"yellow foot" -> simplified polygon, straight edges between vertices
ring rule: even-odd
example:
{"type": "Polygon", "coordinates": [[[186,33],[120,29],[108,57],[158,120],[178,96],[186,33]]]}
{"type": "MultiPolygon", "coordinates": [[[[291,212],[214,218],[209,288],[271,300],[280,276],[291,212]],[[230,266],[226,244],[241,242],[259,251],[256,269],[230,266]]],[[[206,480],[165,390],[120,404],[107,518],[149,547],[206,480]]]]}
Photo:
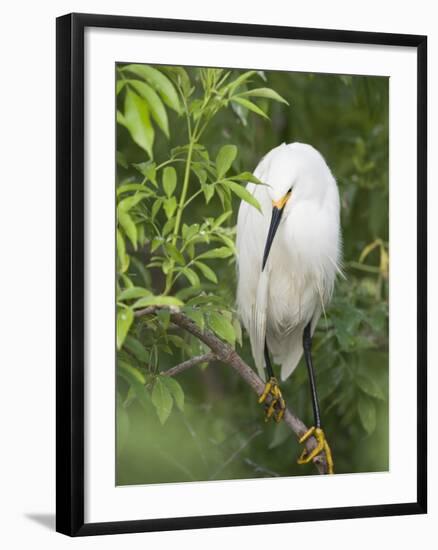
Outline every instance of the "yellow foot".
{"type": "Polygon", "coordinates": [[[298,460],[298,464],[306,464],[313,460],[317,456],[324,451],[327,464],[328,471],[329,475],[334,473],[334,464],[332,456],[331,450],[325,437],[324,431],[320,428],[311,427],[300,439],[299,444],[304,443],[307,439],[313,435],[316,439],[317,445],[309,454],[305,448],[298,460]]]}
{"type": "Polygon", "coordinates": [[[263,393],[259,396],[259,403],[261,404],[265,402],[269,396],[271,397],[270,402],[266,405],[265,414],[265,421],[267,422],[272,416],[276,422],[280,422],[284,414],[286,406],[280,389],[277,381],[275,377],[271,377],[267,382],[264,389],[263,393]]]}

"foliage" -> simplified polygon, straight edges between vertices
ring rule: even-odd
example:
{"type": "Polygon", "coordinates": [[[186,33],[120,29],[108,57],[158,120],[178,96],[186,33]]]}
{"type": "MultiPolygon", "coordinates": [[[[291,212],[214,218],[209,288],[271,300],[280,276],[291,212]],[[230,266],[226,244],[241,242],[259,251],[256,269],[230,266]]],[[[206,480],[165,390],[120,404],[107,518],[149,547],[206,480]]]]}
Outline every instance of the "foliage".
{"type": "MultiPolygon", "coordinates": [[[[176,379],[159,374],[171,366],[207,351],[198,340],[170,326],[168,312],[137,318],[134,312],[149,305],[177,306],[201,328],[207,327],[235,347],[249,364],[253,364],[246,335],[242,333],[234,308],[235,281],[234,242],[237,211],[241,199],[259,209],[257,201],[244,189],[247,181],[260,182],[250,173],[265,152],[282,141],[310,142],[323,153],[337,178],[341,190],[346,280],[340,278],[331,307],[317,329],[314,346],[324,423],[335,456],[336,471],[366,471],[387,469],[388,279],[388,93],[387,79],[252,71],[241,71],[119,64],[117,68],[117,218],[118,484],[300,474],[312,471],[293,463],[299,447],[282,426],[262,426],[262,410],[247,387],[221,364],[201,365],[191,369],[176,379]]],[[[282,389],[290,405],[306,421],[312,420],[306,369],[301,365],[282,389]]]]}

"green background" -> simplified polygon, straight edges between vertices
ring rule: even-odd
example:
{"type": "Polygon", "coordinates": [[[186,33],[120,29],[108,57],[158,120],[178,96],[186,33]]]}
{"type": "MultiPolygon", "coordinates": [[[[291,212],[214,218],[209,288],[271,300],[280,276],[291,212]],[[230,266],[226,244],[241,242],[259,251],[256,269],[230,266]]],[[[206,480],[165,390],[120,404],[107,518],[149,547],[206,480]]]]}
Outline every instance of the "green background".
{"type": "MultiPolygon", "coordinates": [[[[262,156],[280,143],[297,141],[311,144],[323,154],[338,183],[341,197],[343,246],[345,280],[338,277],[333,301],[327,311],[327,319],[320,321],[314,340],[314,360],[324,428],[333,452],[336,473],[383,471],[388,469],[388,84],[388,78],[277,72],[263,72],[258,77],[260,86],[269,86],[288,101],[289,105],[260,98],[256,102],[269,116],[269,121],[235,105],[222,110],[210,122],[201,140],[213,158],[224,144],[235,144],[239,151],[232,168],[237,172],[253,171],[262,156]]],[[[302,450],[293,435],[283,424],[263,423],[263,410],[249,387],[228,367],[216,361],[208,366],[197,366],[177,377],[185,396],[184,413],[174,406],[168,420],[162,426],[148,391],[143,400],[129,399],[129,388],[124,379],[118,379],[117,435],[117,485],[302,475],[315,474],[313,465],[297,466],[296,460],[302,450]]],[[[286,403],[310,426],[313,420],[306,368],[302,359],[295,373],[281,386],[286,403]]],[[[147,161],[149,156],[133,142],[126,128],[118,125],[117,144],[124,161],[118,167],[118,183],[139,180],[132,164],[147,161]]],[[[234,305],[236,276],[234,258],[210,262],[220,283],[203,282],[203,289],[219,294],[232,311],[234,305]]],[[[159,163],[168,158],[170,149],[187,141],[184,120],[169,109],[170,140],[159,130],[155,134],[154,157],[159,163]]],[[[162,287],[162,274],[152,269],[145,274],[142,269],[151,253],[147,238],[143,246],[129,252],[137,261],[129,266],[129,275],[136,285],[147,284],[156,290],[162,287]]],[[[219,202],[213,200],[207,205],[201,194],[184,214],[184,221],[189,224],[219,214],[219,202]]],[[[165,370],[187,358],[187,353],[171,346],[170,353],[161,351],[156,359],[160,370],[165,370]]],[[[249,364],[253,365],[248,339],[244,333],[242,346],[235,349],[249,364]]],[[[198,68],[185,68],[198,94],[200,85],[198,68]]],[[[232,217],[226,222],[231,231],[236,222],[239,199],[234,196],[232,217]]],[[[184,279],[180,279],[180,288],[191,285],[184,279]]]]}

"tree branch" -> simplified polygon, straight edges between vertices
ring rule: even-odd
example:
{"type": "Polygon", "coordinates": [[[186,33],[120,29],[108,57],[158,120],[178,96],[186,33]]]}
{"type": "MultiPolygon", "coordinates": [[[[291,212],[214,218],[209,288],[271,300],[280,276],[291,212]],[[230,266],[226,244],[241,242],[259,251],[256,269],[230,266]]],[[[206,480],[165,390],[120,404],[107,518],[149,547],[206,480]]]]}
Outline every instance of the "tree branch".
{"type": "MultiPolygon", "coordinates": [[[[203,330],[190,319],[175,307],[165,308],[170,311],[170,318],[172,323],[185,330],[197,338],[210,348],[213,353],[211,355],[234,369],[254,391],[259,397],[263,392],[265,384],[251,367],[245,363],[233,348],[217,337],[214,333],[207,329],[203,330]]],[[[298,438],[304,435],[308,430],[307,426],[290,410],[286,409],[285,413],[282,419],[298,438]]],[[[166,372],[167,375],[174,370],[173,375],[188,369],[202,361],[197,357],[180,364],[166,372]]],[[[328,473],[327,464],[325,459],[322,455],[318,455],[313,461],[320,474],[324,474],[328,473]]],[[[159,306],[151,306],[134,312],[136,317],[141,317],[147,315],[152,315],[161,309],[159,306]]],[[[310,437],[305,444],[308,453],[315,448],[317,444],[315,438],[310,437]]],[[[271,400],[269,394],[266,401],[268,405],[271,400]]]]}
{"type": "Polygon", "coordinates": [[[161,374],[168,376],[173,376],[177,375],[186,370],[192,367],[201,363],[209,362],[216,359],[216,355],[213,353],[206,353],[183,362],[165,371],[162,371],[161,374]]]}

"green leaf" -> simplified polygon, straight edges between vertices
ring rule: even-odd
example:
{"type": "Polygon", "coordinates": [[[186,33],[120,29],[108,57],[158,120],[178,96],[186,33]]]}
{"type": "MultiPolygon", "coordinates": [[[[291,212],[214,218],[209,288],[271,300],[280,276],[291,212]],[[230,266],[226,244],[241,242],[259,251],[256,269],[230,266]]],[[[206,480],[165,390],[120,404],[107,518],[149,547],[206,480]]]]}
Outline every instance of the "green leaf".
{"type": "Polygon", "coordinates": [[[201,184],[205,184],[207,180],[207,174],[206,170],[202,168],[197,165],[193,165],[193,163],[191,167],[195,173],[201,184]]]}
{"type": "Polygon", "coordinates": [[[119,211],[128,212],[135,206],[144,199],[147,195],[144,193],[139,192],[134,195],[127,197],[123,199],[118,203],[118,207],[117,207],[119,211]]]}
{"type": "Polygon", "coordinates": [[[147,364],[149,360],[149,356],[142,343],[138,340],[132,336],[128,335],[125,340],[124,344],[124,348],[127,348],[141,363],[147,364]]]}
{"type": "Polygon", "coordinates": [[[184,257],[174,244],[170,243],[166,243],[164,246],[166,250],[166,251],[173,260],[177,263],[181,265],[185,265],[186,261],[185,261],[184,257]]]}
{"type": "Polygon", "coordinates": [[[126,83],[126,80],[118,80],[116,84],[116,94],[118,95],[122,90],[126,83]]]}
{"type": "Polygon", "coordinates": [[[236,338],[236,340],[241,347],[242,345],[242,330],[241,325],[238,319],[237,318],[233,318],[232,323],[235,332],[236,338]]]}
{"type": "Polygon", "coordinates": [[[362,375],[358,375],[356,378],[356,381],[361,390],[370,396],[380,400],[385,400],[385,396],[380,386],[371,378],[366,377],[362,375]]]}
{"type": "Polygon", "coordinates": [[[135,309],[151,306],[182,306],[183,302],[175,297],[163,296],[149,296],[138,299],[132,306],[135,309]]]}
{"type": "Polygon", "coordinates": [[[128,164],[125,156],[123,152],[117,151],[116,153],[117,161],[118,165],[122,166],[123,168],[128,169],[129,165],[128,164]]]}
{"type": "Polygon", "coordinates": [[[120,350],[127,335],[134,318],[133,310],[129,308],[119,308],[117,315],[117,348],[120,350]]]}
{"type": "Polygon", "coordinates": [[[235,244],[233,240],[226,235],[222,233],[221,232],[218,236],[224,243],[226,245],[235,253],[235,244]]]}
{"type": "Polygon", "coordinates": [[[132,258],[132,262],[145,287],[150,287],[152,283],[150,274],[146,268],[144,264],[144,263],[134,256],[132,258]]]}
{"type": "Polygon", "coordinates": [[[227,211],[220,215],[214,222],[212,226],[215,229],[219,227],[231,216],[232,212],[233,211],[227,211]]]}
{"type": "Polygon", "coordinates": [[[169,138],[169,130],[167,112],[158,94],[147,84],[141,81],[135,80],[128,80],[129,84],[133,86],[139,95],[143,97],[147,101],[152,117],[167,137],[169,138]]]}
{"type": "Polygon", "coordinates": [[[249,90],[238,95],[241,96],[259,97],[271,99],[289,105],[289,103],[281,96],[277,92],[272,89],[268,88],[254,88],[256,89],[249,90]]]}
{"type": "Polygon", "coordinates": [[[263,110],[254,103],[242,97],[234,96],[231,101],[239,104],[251,111],[269,120],[269,118],[263,110]]]}
{"type": "Polygon", "coordinates": [[[175,260],[175,262],[181,265],[183,265],[186,263],[184,257],[180,251],[174,245],[170,243],[166,243],[165,248],[171,258],[175,260]]]}
{"type": "Polygon", "coordinates": [[[226,196],[225,190],[219,186],[216,186],[216,191],[221,201],[222,206],[224,210],[228,210],[232,207],[229,200],[226,196]]]}
{"type": "Polygon", "coordinates": [[[184,308],[184,312],[186,315],[188,317],[194,322],[198,325],[201,330],[204,330],[205,324],[204,317],[201,311],[197,309],[191,308],[184,308]]]}
{"type": "Polygon", "coordinates": [[[156,187],[158,188],[158,184],[156,178],[156,163],[151,161],[139,163],[134,163],[133,166],[146,178],[156,187]]]}
{"type": "Polygon", "coordinates": [[[213,303],[221,304],[222,302],[222,298],[218,296],[211,294],[208,295],[202,294],[195,296],[188,301],[189,304],[194,306],[197,305],[203,305],[213,303]]]}
{"type": "Polygon", "coordinates": [[[358,402],[358,410],[360,419],[363,426],[367,433],[370,435],[375,431],[376,425],[376,410],[375,405],[372,399],[364,395],[360,395],[358,402]]]}
{"type": "Polygon", "coordinates": [[[172,217],[177,207],[177,201],[175,197],[174,196],[172,197],[164,200],[164,208],[166,215],[168,219],[172,217]]]}
{"type": "Polygon", "coordinates": [[[140,246],[144,246],[145,245],[147,240],[146,233],[146,228],[145,224],[141,224],[137,226],[138,237],[137,239],[138,243],[140,246]]]}
{"type": "Polygon", "coordinates": [[[246,171],[234,176],[233,175],[233,179],[238,179],[236,180],[254,183],[258,185],[265,185],[258,178],[254,176],[255,175],[250,172],[246,171]]]}
{"type": "Polygon", "coordinates": [[[253,70],[251,70],[242,74],[225,86],[224,89],[225,90],[231,93],[246,81],[253,76],[257,74],[257,72],[253,70]]]}
{"type": "Polygon", "coordinates": [[[163,188],[167,197],[172,196],[176,187],[177,180],[177,176],[175,168],[167,166],[163,171],[163,188]]]}
{"type": "Polygon", "coordinates": [[[173,378],[164,375],[161,379],[171,394],[178,408],[183,412],[184,408],[184,392],[180,384],[173,378]]]}
{"type": "Polygon", "coordinates": [[[155,381],[154,387],[152,393],[152,402],[155,407],[157,414],[162,425],[166,422],[171,412],[173,405],[173,400],[170,392],[166,385],[162,382],[162,377],[157,377],[155,381]]]}
{"type": "Polygon", "coordinates": [[[190,79],[187,73],[182,67],[174,66],[162,66],[161,70],[165,71],[176,84],[181,87],[183,92],[186,97],[190,97],[191,93],[190,79]]]}
{"type": "Polygon", "coordinates": [[[127,127],[127,124],[124,116],[121,112],[117,110],[116,117],[117,123],[125,127],[127,127]]]}
{"type": "Polygon", "coordinates": [[[137,299],[143,297],[152,295],[150,291],[146,289],[141,287],[136,287],[134,286],[129,288],[125,289],[119,293],[117,299],[121,301],[133,299],[137,299]]]}
{"type": "Polygon", "coordinates": [[[197,259],[204,259],[225,258],[229,257],[234,253],[227,247],[220,247],[218,248],[212,249],[198,256],[197,259]]]}
{"type": "Polygon", "coordinates": [[[228,171],[237,155],[237,147],[234,145],[224,145],[220,150],[216,158],[216,167],[218,175],[218,179],[221,179],[228,171]]]}
{"type": "Polygon", "coordinates": [[[127,90],[125,101],[125,109],[124,118],[125,124],[131,135],[134,142],[146,151],[151,158],[153,156],[152,149],[154,141],[154,130],[150,120],[148,107],[145,101],[143,100],[136,94],[130,90],[127,90]]]}
{"type": "Polygon", "coordinates": [[[142,387],[145,383],[145,378],[142,372],[125,361],[119,359],[117,362],[118,369],[120,373],[130,384],[134,386],[140,384],[142,387]]]}
{"type": "Polygon", "coordinates": [[[147,409],[148,405],[149,397],[145,387],[145,379],[143,373],[138,369],[126,362],[118,358],[117,365],[117,374],[123,378],[129,385],[129,389],[127,398],[125,402],[127,404],[135,396],[139,401],[141,405],[147,409]]]}
{"type": "Polygon", "coordinates": [[[194,99],[194,100],[190,102],[189,112],[192,117],[193,117],[195,121],[197,121],[201,115],[203,106],[204,104],[202,100],[203,99],[194,99]]]}
{"type": "MultiPolygon", "coordinates": [[[[124,284],[126,288],[132,288],[134,285],[131,280],[126,274],[122,274],[121,276],[121,280],[123,284],[124,284]]],[[[120,289],[118,284],[117,287],[117,291],[120,292],[120,289]]]]}
{"type": "Polygon", "coordinates": [[[215,186],[212,184],[202,184],[202,191],[203,191],[206,202],[208,204],[214,195],[215,190],[215,186]]]}
{"type": "Polygon", "coordinates": [[[209,314],[209,325],[214,332],[221,338],[234,345],[236,337],[235,332],[233,326],[230,321],[220,314],[212,310],[209,314]]]}
{"type": "Polygon", "coordinates": [[[156,250],[163,244],[164,240],[162,237],[154,237],[151,242],[150,247],[151,252],[153,252],[156,250]]]}
{"type": "Polygon", "coordinates": [[[170,323],[170,312],[171,311],[164,309],[157,311],[157,316],[159,319],[165,331],[166,329],[166,332],[168,328],[170,323]]]}
{"type": "Polygon", "coordinates": [[[155,201],[152,206],[151,213],[151,217],[152,221],[155,220],[156,217],[163,203],[163,200],[160,198],[156,200],[155,201]]]}
{"type": "Polygon", "coordinates": [[[123,184],[118,186],[116,191],[117,195],[118,196],[124,193],[131,192],[139,191],[145,196],[153,196],[154,192],[149,189],[142,184],[136,183],[126,183],[128,184],[123,184]]]}
{"type": "Polygon", "coordinates": [[[227,181],[226,184],[233,192],[235,194],[242,200],[248,203],[254,207],[261,212],[261,207],[257,199],[244,187],[232,181],[227,181]]]}
{"type": "Polygon", "coordinates": [[[195,246],[193,242],[192,242],[188,244],[186,248],[187,253],[191,261],[192,260],[193,260],[195,253],[195,246]]]}
{"type": "Polygon", "coordinates": [[[199,287],[200,285],[200,281],[198,276],[195,271],[187,267],[183,268],[180,268],[180,270],[183,274],[194,287],[199,287]]]}
{"type": "Polygon", "coordinates": [[[136,396],[142,401],[146,397],[145,384],[146,380],[142,372],[125,361],[118,359],[117,362],[117,374],[123,378],[129,385],[134,391],[136,396]]]}
{"type": "Polygon", "coordinates": [[[167,275],[169,272],[172,266],[172,262],[169,260],[167,259],[162,263],[161,268],[164,274],[167,275]]]}
{"type": "Polygon", "coordinates": [[[218,283],[218,280],[216,275],[212,269],[208,266],[200,261],[195,261],[195,266],[199,269],[206,279],[216,284],[218,283]]]}
{"type": "Polygon", "coordinates": [[[122,71],[128,71],[145,80],[159,93],[165,104],[174,110],[179,114],[181,113],[181,107],[177,93],[171,81],[160,71],[148,65],[132,64],[124,67],[122,71]]]}
{"type": "Polygon", "coordinates": [[[239,120],[244,127],[246,127],[248,123],[248,110],[236,103],[231,102],[230,106],[232,111],[236,114],[239,120]]]}
{"type": "Polygon", "coordinates": [[[167,236],[174,228],[176,221],[175,217],[168,219],[165,223],[163,227],[162,232],[163,237],[167,236]]]}
{"type": "MultiPolygon", "coordinates": [[[[177,146],[171,149],[171,155],[174,156],[182,156],[180,155],[186,156],[188,152],[189,148],[188,144],[185,145],[177,146]]],[[[196,152],[203,155],[206,154],[208,157],[208,154],[204,146],[198,143],[194,144],[192,144],[192,149],[196,152]]]]}
{"type": "Polygon", "coordinates": [[[117,229],[117,258],[120,265],[120,269],[123,274],[128,269],[129,263],[129,257],[126,253],[126,248],[124,239],[119,229],[117,229]]]}
{"type": "Polygon", "coordinates": [[[183,238],[187,241],[191,240],[191,239],[199,233],[200,225],[195,223],[190,226],[186,225],[188,224],[183,224],[183,228],[182,230],[183,234],[183,238]]]}
{"type": "Polygon", "coordinates": [[[124,230],[126,234],[130,240],[134,248],[137,249],[137,230],[135,224],[129,214],[125,212],[121,211],[118,214],[118,219],[119,223],[124,230]]]}
{"type": "Polygon", "coordinates": [[[355,338],[352,333],[354,333],[354,329],[346,318],[348,318],[349,311],[350,310],[346,309],[346,314],[343,318],[335,316],[331,317],[336,330],[335,332],[337,341],[339,342],[341,349],[348,351],[355,349],[356,342],[355,338]]]}
{"type": "Polygon", "coordinates": [[[176,347],[182,349],[186,349],[187,345],[183,338],[177,335],[172,334],[168,334],[167,336],[168,342],[172,343],[176,347]]]}

